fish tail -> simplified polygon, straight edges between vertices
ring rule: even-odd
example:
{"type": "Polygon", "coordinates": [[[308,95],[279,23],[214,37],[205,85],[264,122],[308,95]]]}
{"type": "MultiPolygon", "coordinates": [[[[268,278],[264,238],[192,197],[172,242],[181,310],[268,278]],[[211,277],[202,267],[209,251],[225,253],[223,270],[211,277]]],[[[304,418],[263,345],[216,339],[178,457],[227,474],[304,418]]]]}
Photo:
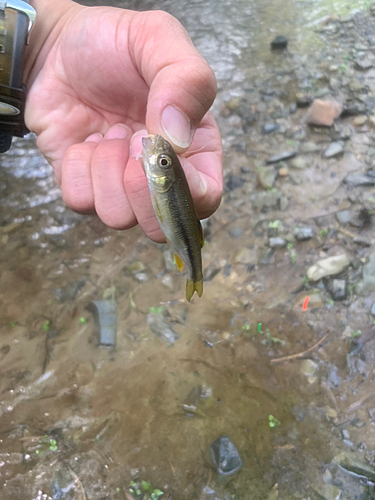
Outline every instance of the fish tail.
{"type": "Polygon", "coordinates": [[[203,290],[203,279],[196,281],[193,280],[188,278],[187,280],[186,287],[186,297],[189,303],[191,299],[195,291],[196,291],[200,298],[202,296],[203,290]]]}

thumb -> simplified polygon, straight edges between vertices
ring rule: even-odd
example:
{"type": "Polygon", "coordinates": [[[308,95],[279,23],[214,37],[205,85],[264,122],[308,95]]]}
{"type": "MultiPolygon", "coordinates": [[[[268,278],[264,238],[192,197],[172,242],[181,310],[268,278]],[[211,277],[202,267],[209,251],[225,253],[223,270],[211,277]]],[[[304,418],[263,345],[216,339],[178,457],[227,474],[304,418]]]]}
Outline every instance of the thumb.
{"type": "Polygon", "coordinates": [[[156,133],[164,136],[170,141],[178,153],[182,153],[190,146],[196,129],[214,101],[217,89],[215,75],[208,64],[195,48],[185,30],[177,20],[164,12],[159,11],[144,14],[153,20],[146,23],[148,36],[144,38],[144,44],[141,53],[142,61],[138,61],[138,68],[142,68],[142,75],[150,88],[147,105],[146,126],[149,133],[156,133]]]}

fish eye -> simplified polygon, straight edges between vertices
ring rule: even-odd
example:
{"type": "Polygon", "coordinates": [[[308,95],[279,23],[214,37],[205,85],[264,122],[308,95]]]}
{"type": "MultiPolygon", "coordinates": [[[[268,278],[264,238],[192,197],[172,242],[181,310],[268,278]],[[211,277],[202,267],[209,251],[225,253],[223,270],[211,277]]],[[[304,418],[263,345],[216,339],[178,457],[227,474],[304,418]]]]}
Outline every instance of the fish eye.
{"type": "Polygon", "coordinates": [[[172,164],[172,160],[170,156],[162,154],[158,159],[158,166],[161,168],[167,168],[171,166],[172,164]]]}

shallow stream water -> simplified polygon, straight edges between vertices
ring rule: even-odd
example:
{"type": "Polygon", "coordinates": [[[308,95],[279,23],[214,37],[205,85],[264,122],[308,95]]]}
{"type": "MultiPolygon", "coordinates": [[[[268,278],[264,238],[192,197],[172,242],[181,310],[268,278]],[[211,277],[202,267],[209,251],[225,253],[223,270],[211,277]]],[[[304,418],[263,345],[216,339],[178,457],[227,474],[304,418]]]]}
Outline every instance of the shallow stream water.
{"type": "MultiPolygon", "coordinates": [[[[329,331],[339,336],[351,317],[351,309],[322,300],[318,288],[309,291],[310,307],[304,311],[306,267],[322,252],[318,225],[315,239],[304,243],[297,256],[289,246],[268,257],[264,242],[272,221],[282,219],[286,225],[332,214],[346,197],[339,184],[346,174],[359,167],[361,153],[370,144],[360,137],[338,166],[330,163],[326,169],[309,170],[283,191],[292,202],[286,212],[280,207],[267,213],[255,209],[249,199],[258,187],[251,183],[239,193],[227,185],[223,203],[206,228],[206,244],[203,251],[207,280],[203,297],[187,304],[184,299],[185,277],[176,273],[168,248],[150,242],[137,227],[123,234],[106,228],[95,218],[76,215],[65,207],[47,162],[39,154],[32,137],[16,140],[14,148],[0,159],[0,497],[5,500],[66,499],[70,500],[129,499],[129,488],[137,489],[142,479],[176,499],[318,500],[375,498],[371,481],[360,476],[348,478],[330,464],[343,448],[340,423],[347,420],[345,408],[362,396],[360,380],[348,379],[346,361],[348,341],[324,342],[307,357],[274,365],[270,360],[309,349],[329,331]],[[86,308],[91,301],[105,298],[117,301],[117,340],[115,348],[99,347],[92,317],[86,308]],[[233,476],[219,476],[206,450],[220,435],[228,435],[239,451],[244,466],[233,476]],[[161,316],[180,337],[171,344],[153,334],[146,321],[150,312],[161,316]],[[306,376],[300,364],[307,358],[315,362],[317,372],[306,376]],[[196,390],[203,394],[193,412],[184,408],[196,390]]],[[[367,1],[224,0],[220,1],[136,1],[107,3],[137,10],[164,9],[178,18],[217,74],[219,93],[213,109],[223,133],[226,177],[233,172],[240,180],[251,174],[255,138],[222,112],[229,99],[251,94],[273,78],[273,85],[283,89],[283,106],[289,107],[299,83],[293,74],[285,85],[283,78],[312,57],[318,73],[317,50],[324,54],[325,40],[320,31],[330,19],[344,18],[370,6],[367,1]],[[270,42],[279,33],[289,38],[288,54],[271,53],[270,42]]],[[[263,157],[295,145],[299,124],[269,145],[258,143],[258,153],[263,157]]],[[[375,435],[369,422],[366,433],[354,425],[350,429],[354,453],[364,441],[369,449],[375,444],[375,435]]],[[[326,247],[345,247],[343,241],[333,241],[326,247]]],[[[359,322],[367,321],[365,313],[355,311],[359,322]]],[[[327,139],[317,133],[314,140],[324,143],[327,139]]]]}

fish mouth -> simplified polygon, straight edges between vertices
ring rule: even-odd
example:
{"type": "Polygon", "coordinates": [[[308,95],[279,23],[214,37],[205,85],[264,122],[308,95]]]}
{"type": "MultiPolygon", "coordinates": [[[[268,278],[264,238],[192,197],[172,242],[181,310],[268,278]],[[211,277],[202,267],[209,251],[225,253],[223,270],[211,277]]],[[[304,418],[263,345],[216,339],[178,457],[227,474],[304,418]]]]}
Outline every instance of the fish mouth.
{"type": "Polygon", "coordinates": [[[142,138],[142,145],[144,150],[147,154],[151,154],[157,150],[160,149],[164,149],[164,145],[165,141],[162,136],[161,136],[157,134],[151,134],[146,137],[142,138]]]}

